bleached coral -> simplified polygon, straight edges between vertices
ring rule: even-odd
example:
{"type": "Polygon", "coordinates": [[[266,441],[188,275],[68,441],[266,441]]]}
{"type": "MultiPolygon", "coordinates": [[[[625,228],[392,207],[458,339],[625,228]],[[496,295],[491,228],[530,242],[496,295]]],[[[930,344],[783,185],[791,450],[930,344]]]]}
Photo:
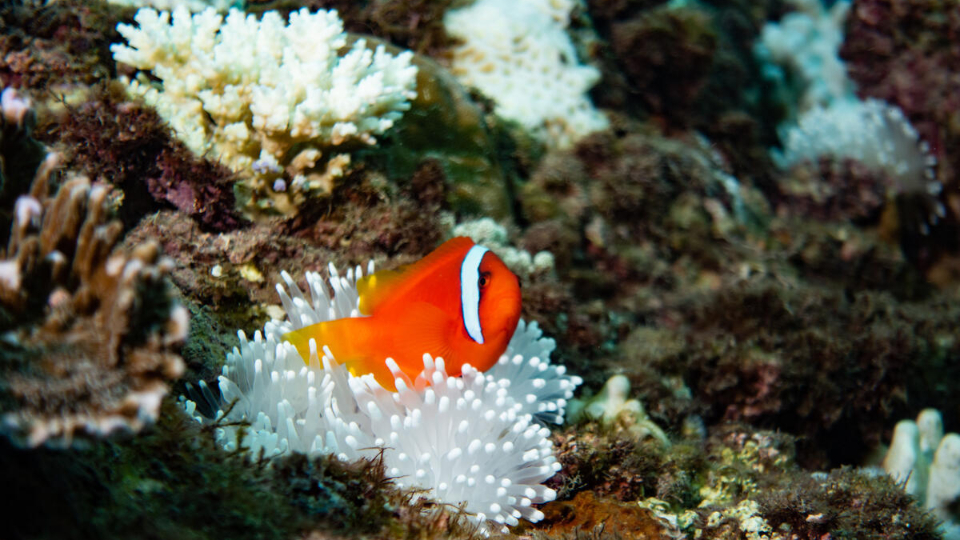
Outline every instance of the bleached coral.
{"type": "Polygon", "coordinates": [[[853,93],[854,85],[847,75],[845,67],[838,52],[843,40],[843,28],[851,3],[845,0],[837,1],[828,11],[820,0],[792,0],[792,4],[799,10],[784,16],[780,22],[770,22],[765,24],[755,47],[755,54],[765,65],[766,75],[770,78],[782,80],[786,79],[785,70],[801,85],[799,111],[805,111],[816,106],[826,106],[835,100],[845,98],[853,93]]]}
{"type": "Polygon", "coordinates": [[[505,118],[516,121],[552,146],[561,148],[568,147],[590,132],[605,129],[608,124],[606,117],[594,108],[587,95],[588,90],[600,79],[599,71],[591,66],[578,63],[575,48],[565,30],[574,4],[572,0],[479,0],[468,6],[446,12],[444,23],[448,34],[464,42],[454,48],[452,70],[463,82],[481,90],[496,102],[496,112],[505,118]]]}
{"type": "Polygon", "coordinates": [[[349,154],[325,155],[350,142],[371,145],[408,110],[415,91],[417,69],[409,51],[393,56],[382,45],[371,51],[363,39],[357,39],[341,57],[338,52],[347,46],[347,36],[335,11],[310,12],[305,8],[291,14],[286,24],[277,12],[267,11],[260,19],[233,9],[225,17],[211,8],[192,16],[182,5],[171,14],[147,8],[139,10],[135,19],[139,26],[120,24],[117,29],[129,42],[111,46],[115,60],[142,71],[129,84],[129,93],[145,98],[174,129],[181,140],[195,152],[221,161],[239,174],[249,211],[272,210],[291,215],[307,197],[330,192],[332,180],[343,175],[349,162],[349,154]]]}
{"type": "Polygon", "coordinates": [[[956,505],[960,500],[960,434],[952,433],[944,434],[942,418],[938,410],[925,408],[918,416],[916,421],[902,420],[896,425],[890,447],[884,458],[882,465],[887,474],[903,486],[904,490],[915,497],[942,522],[941,531],[946,540],[960,540],[960,517],[956,513],[956,505]]]}
{"type": "Polygon", "coordinates": [[[875,99],[860,100],[855,94],[855,84],[849,77],[839,54],[845,20],[851,6],[848,0],[837,1],[828,11],[819,0],[792,0],[798,11],[784,16],[780,23],[769,23],[764,26],[760,40],[755,48],[755,55],[764,63],[767,77],[781,83],[786,80],[785,69],[797,83],[798,97],[793,118],[777,127],[784,151],[772,150],[773,158],[784,168],[803,161],[815,162],[821,158],[852,159],[879,173],[886,174],[894,184],[887,188],[891,195],[906,193],[920,195],[926,213],[918,223],[909,225],[925,233],[945,215],[945,208],[936,198],[942,187],[935,177],[934,168],[936,161],[929,148],[898,107],[875,99]]]}
{"type": "MultiPolygon", "coordinates": [[[[920,139],[917,132],[898,108],[876,99],[860,100],[852,98],[833,101],[828,107],[815,106],[801,115],[796,125],[784,127],[780,131],[784,146],[783,153],[773,155],[784,167],[803,161],[815,161],[822,157],[832,157],[836,159],[854,159],[869,168],[888,175],[894,184],[890,188],[892,193],[917,192],[934,198],[941,191],[941,185],[935,178],[933,168],[937,161],[930,153],[928,144],[920,139]]],[[[933,204],[930,219],[932,224],[946,214],[942,204],[933,204]]],[[[920,229],[927,230],[925,222],[920,229]]]]}
{"type": "Polygon", "coordinates": [[[575,422],[585,419],[599,420],[606,426],[612,426],[622,422],[623,427],[640,439],[650,436],[666,445],[670,443],[664,431],[650,419],[640,402],[635,399],[628,399],[631,385],[628,379],[623,375],[618,374],[610,377],[598,394],[590,398],[573,400],[570,404],[569,415],[571,421],[575,422]]]}
{"type": "MultiPolygon", "coordinates": [[[[222,403],[205,390],[206,399],[215,409],[232,403],[225,419],[250,422],[250,428],[221,427],[217,438],[227,449],[236,449],[239,429],[243,429],[242,446],[271,457],[287,452],[332,453],[345,460],[376,456],[381,450],[387,471],[399,485],[424,489],[424,494],[455,506],[463,502],[472,520],[494,530],[517,523],[519,518],[537,521],[544,516],[530,505],[552,500],[556,493],[542,485],[558,468],[548,430],[537,423],[534,417],[561,422],[566,403],[581,380],[548,363],[554,341],[543,338],[535,323],[521,323],[498,365],[483,374],[465,365],[462,377],[448,377],[442,360],[424,355],[424,371],[412,381],[389,359],[388,363],[397,379],[397,393],[384,390],[371,375],[354,377],[330,355],[313,350],[306,363],[291,344],[282,341],[283,333],[318,322],[359,315],[356,281],[363,274],[359,266],[341,277],[331,265],[330,290],[317,273],[306,273],[309,300],[286,273],[278,290],[289,320],[269,322],[249,340],[240,332],[240,346],[229,355],[219,383],[222,403]]],[[[193,402],[184,401],[188,411],[202,421],[193,402]]]]}
{"type": "Polygon", "coordinates": [[[485,245],[495,252],[513,272],[523,276],[527,276],[544,272],[552,272],[555,268],[555,260],[553,254],[548,251],[541,251],[532,255],[527,251],[516,248],[510,245],[506,228],[489,217],[461,223],[453,227],[451,233],[451,237],[462,236],[469,237],[477,243],[485,245]]]}

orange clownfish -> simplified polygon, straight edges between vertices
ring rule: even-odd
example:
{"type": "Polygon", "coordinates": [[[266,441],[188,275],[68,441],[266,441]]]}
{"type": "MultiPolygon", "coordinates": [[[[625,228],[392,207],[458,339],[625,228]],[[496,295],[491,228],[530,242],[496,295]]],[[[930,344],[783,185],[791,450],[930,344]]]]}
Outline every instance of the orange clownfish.
{"type": "Polygon", "coordinates": [[[316,339],[318,350],[327,345],[337,362],[344,365],[355,376],[371,373],[384,388],[395,390],[394,378],[386,364],[386,358],[393,358],[403,372],[413,380],[422,370],[424,353],[443,358],[448,375],[459,376],[463,365],[468,363],[480,371],[490,369],[505,350],[518,324],[521,306],[519,280],[493,252],[465,237],[457,237],[446,242],[418,262],[390,271],[380,271],[358,280],[359,312],[366,317],[345,318],[315,324],[286,334],[284,338],[296,347],[303,358],[309,358],[309,339],[316,339]]]}

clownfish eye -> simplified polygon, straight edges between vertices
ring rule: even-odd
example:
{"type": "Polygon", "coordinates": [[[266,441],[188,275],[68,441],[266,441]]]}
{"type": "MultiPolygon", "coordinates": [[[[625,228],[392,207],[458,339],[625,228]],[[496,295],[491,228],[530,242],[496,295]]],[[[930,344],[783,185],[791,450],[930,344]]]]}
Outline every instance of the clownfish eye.
{"type": "Polygon", "coordinates": [[[489,273],[485,272],[480,274],[478,281],[478,287],[483,288],[484,288],[489,284],[490,280],[490,278],[489,273]]]}

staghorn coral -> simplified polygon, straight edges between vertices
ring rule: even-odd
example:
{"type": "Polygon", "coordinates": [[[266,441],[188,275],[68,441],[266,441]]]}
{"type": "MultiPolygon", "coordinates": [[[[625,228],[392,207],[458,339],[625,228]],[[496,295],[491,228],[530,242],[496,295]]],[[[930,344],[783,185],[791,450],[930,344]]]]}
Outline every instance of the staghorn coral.
{"type": "Polygon", "coordinates": [[[188,312],[174,300],[165,276],[171,270],[172,262],[161,257],[157,244],[145,243],[126,253],[115,249],[122,231],[121,223],[109,219],[110,190],[83,177],[71,177],[51,196],[49,192],[57,157],[51,153],[39,169],[29,194],[17,198],[9,241],[0,259],[0,327],[7,332],[0,367],[5,382],[0,390],[3,432],[30,447],[44,443],[67,444],[77,436],[104,436],[122,429],[137,431],[156,418],[168,381],[179,376],[184,368],[181,358],[172,351],[187,336],[188,312]]]}

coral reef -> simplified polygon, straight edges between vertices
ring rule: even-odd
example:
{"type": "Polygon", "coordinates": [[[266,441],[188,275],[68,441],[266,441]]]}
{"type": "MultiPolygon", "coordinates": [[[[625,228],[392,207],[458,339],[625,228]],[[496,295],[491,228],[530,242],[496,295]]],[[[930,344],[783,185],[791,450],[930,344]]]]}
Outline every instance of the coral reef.
{"type": "Polygon", "coordinates": [[[13,538],[85,537],[118,540],[135,536],[154,538],[198,537],[284,539],[293,537],[324,538],[362,534],[368,538],[475,539],[474,529],[445,508],[430,505],[428,501],[412,502],[410,493],[391,487],[378,460],[344,463],[331,456],[293,455],[269,462],[234,453],[227,454],[213,442],[212,427],[202,427],[186,416],[173,401],[165,400],[155,429],[130,439],[103,441],[88,449],[49,450],[45,448],[22,450],[0,438],[0,486],[10,501],[2,514],[8,519],[7,534],[13,538]],[[171,519],[170,508],[176,508],[176,519],[171,519]]]}
{"type": "MultiPolygon", "coordinates": [[[[944,368],[942,359],[954,357],[956,345],[946,338],[951,331],[954,308],[948,303],[907,303],[897,306],[884,294],[863,292],[846,299],[842,293],[808,286],[794,291],[760,279],[704,296],[697,296],[660,314],[664,321],[676,320],[675,308],[687,313],[683,329],[660,329],[658,339],[670,347],[646,345],[652,333],[639,330],[634,349],[622,351],[638,365],[638,378],[650,383],[657,379],[641,374],[651,365],[659,373],[680,376],[696,397],[674,414],[704,413],[708,424],[719,418],[774,426],[819,442],[813,445],[801,443],[802,462],[816,466],[854,462],[877,444],[888,414],[903,407],[903,395],[916,395],[910,403],[954,403],[949,386],[929,391],[928,377],[944,368]],[[706,412],[695,403],[707,405],[706,412]],[[847,338],[834,338],[838,332],[847,338]]],[[[672,388],[655,383],[647,388],[654,417],[661,413],[656,407],[671,404],[672,388]]]]}
{"type": "MultiPolygon", "coordinates": [[[[411,108],[380,140],[380,144],[356,151],[357,162],[381,172],[401,186],[406,186],[418,170],[439,168],[445,184],[444,195],[448,209],[464,215],[481,215],[500,220],[513,218],[510,170],[505,162],[513,158],[505,147],[513,142],[502,122],[474,100],[452,74],[435,61],[421,56],[414,56],[413,63],[417,68],[417,97],[411,101],[411,108]]],[[[416,189],[410,196],[420,199],[416,189]]],[[[388,45],[388,50],[400,53],[388,45]]]]}
{"type": "Polygon", "coordinates": [[[906,121],[901,110],[874,99],[864,101],[840,99],[834,101],[827,107],[813,106],[801,114],[796,125],[784,128],[783,135],[784,152],[773,155],[783,167],[802,161],[814,161],[828,158],[854,160],[888,182],[887,192],[891,200],[901,194],[923,194],[927,212],[919,216],[919,223],[902,223],[903,228],[928,234],[930,227],[946,216],[946,208],[936,198],[943,186],[935,179],[934,167],[937,161],[929,152],[929,144],[918,139],[917,131],[906,121]]]}
{"type": "Polygon", "coordinates": [[[451,230],[451,236],[466,236],[471,238],[476,242],[488,247],[499,256],[510,269],[522,279],[538,273],[548,273],[554,270],[554,256],[548,251],[541,251],[532,256],[530,252],[509,246],[506,228],[489,218],[482,219],[460,223],[451,230]]]}
{"type": "Polygon", "coordinates": [[[5,530],[12,537],[465,538],[504,532],[526,538],[937,538],[956,524],[954,435],[942,436],[943,456],[918,439],[932,416],[924,411],[915,430],[892,425],[931,406],[943,411],[942,426],[955,433],[960,396],[960,342],[956,338],[960,198],[949,144],[955,130],[955,15],[946,4],[924,0],[861,0],[847,2],[715,0],[495,0],[260,0],[243,2],[245,12],[164,15],[92,2],[0,2],[0,79],[7,88],[0,98],[0,262],[0,416],[0,485],[6,486],[5,530]],[[450,233],[469,234],[503,255],[521,278],[524,320],[507,354],[488,372],[447,378],[443,361],[427,357],[422,377],[400,378],[397,394],[350,373],[322,350],[303,360],[279,337],[294,324],[353,314],[358,264],[393,269],[432,251],[450,233]],[[879,443],[894,436],[887,474],[851,466],[879,462],[879,443]],[[372,98],[339,118],[321,115],[361,94],[372,98]],[[353,270],[326,283],[317,273],[330,265],[353,270]],[[173,94],[195,130],[171,116],[173,94]],[[234,329],[262,328],[250,339],[234,329]],[[307,275],[298,285],[283,271],[307,275]]]}
{"type": "Polygon", "coordinates": [[[118,430],[138,431],[156,418],[168,382],[183,372],[183,362],[174,351],[187,335],[188,313],[178,302],[165,279],[171,268],[155,243],[145,243],[127,252],[115,249],[121,233],[120,222],[110,220],[110,190],[81,176],[70,177],[56,189],[58,156],[51,153],[34,169],[29,155],[8,154],[39,143],[27,144],[32,114],[29,104],[9,88],[2,91],[4,199],[14,198],[7,246],[0,255],[0,328],[4,330],[2,371],[4,383],[0,397],[3,433],[26,445],[69,444],[73,438],[107,435],[118,430]],[[34,173],[33,183],[22,194],[11,167],[20,167],[19,176],[34,173]]]}
{"type": "Polygon", "coordinates": [[[154,110],[126,97],[122,85],[108,84],[92,87],[89,97],[76,105],[64,103],[62,109],[48,115],[38,129],[42,141],[62,149],[64,166],[90,175],[94,181],[112,184],[124,194],[118,213],[126,228],[132,228],[143,216],[164,208],[173,207],[198,221],[204,229],[220,231],[235,229],[244,223],[235,208],[232,173],[227,168],[196,156],[174,137],[170,129],[154,110]]]}
{"type": "Polygon", "coordinates": [[[158,10],[172,10],[181,6],[192,12],[200,12],[211,7],[221,12],[226,11],[231,8],[236,8],[240,7],[244,4],[243,0],[106,0],[112,5],[132,7],[134,8],[149,7],[158,10]]]}
{"type": "Polygon", "coordinates": [[[960,537],[960,518],[954,506],[960,501],[960,435],[953,433],[944,434],[942,416],[936,409],[924,409],[918,416],[916,421],[902,420],[896,424],[890,446],[882,462],[884,471],[900,485],[908,495],[913,496],[941,522],[941,530],[945,539],[954,540],[960,537]]]}
{"type": "Polygon", "coordinates": [[[694,103],[706,83],[718,44],[718,38],[709,14],[697,9],[660,6],[638,13],[636,17],[609,22],[609,36],[611,49],[630,85],[630,91],[642,104],[643,109],[653,115],[664,115],[689,123],[689,119],[682,116],[695,109],[694,103]]]}
{"type": "Polygon", "coordinates": [[[829,475],[809,475],[796,478],[792,486],[785,486],[757,497],[760,513],[772,531],[787,530],[798,537],[814,538],[840,531],[852,538],[888,538],[895,537],[933,540],[940,537],[934,519],[913,504],[913,500],[886,478],[877,478],[850,468],[833,470],[829,475]]]}
{"type": "MultiPolygon", "coordinates": [[[[949,5],[923,0],[858,0],[853,2],[847,27],[848,36],[839,52],[846,62],[850,78],[856,82],[859,97],[880,99],[900,108],[923,140],[928,142],[931,154],[938,160],[937,179],[945,188],[941,199],[947,210],[947,215],[927,238],[917,234],[901,239],[904,249],[912,259],[925,268],[941,265],[936,271],[954,281],[957,274],[955,269],[960,235],[960,203],[958,173],[960,169],[960,156],[950,150],[960,144],[960,130],[956,121],[960,107],[954,81],[960,71],[960,55],[953,46],[954,38],[960,30],[960,16],[949,5]]],[[[930,206],[907,192],[898,209],[909,221],[923,218],[930,206]]]]}
{"type": "Polygon", "coordinates": [[[630,434],[640,439],[650,436],[665,444],[669,444],[667,437],[661,428],[651,421],[644,410],[642,405],[637,399],[628,399],[630,392],[630,382],[624,375],[614,375],[604,385],[600,392],[591,398],[574,400],[568,405],[568,414],[571,422],[577,422],[585,419],[598,420],[605,426],[609,426],[621,421],[630,434]]]}
{"type": "Polygon", "coordinates": [[[939,180],[953,192],[957,186],[957,172],[960,168],[960,157],[949,150],[957,145],[960,135],[955,119],[960,105],[952,81],[960,70],[960,54],[953,45],[953,38],[960,29],[960,14],[946,5],[925,0],[855,0],[851,8],[846,31],[848,36],[840,49],[840,56],[845,60],[850,78],[856,82],[858,95],[882,100],[900,108],[919,133],[921,139],[929,142],[931,150],[940,163],[939,180]]]}
{"type": "Polygon", "coordinates": [[[43,144],[33,138],[36,117],[30,101],[13,88],[0,89],[0,210],[0,229],[5,235],[10,227],[14,202],[21,195],[28,192],[37,170],[47,156],[47,151],[43,144]]]}
{"type": "Polygon", "coordinates": [[[367,0],[359,2],[354,0],[259,0],[246,6],[247,12],[260,12],[272,10],[285,14],[300,8],[336,10],[344,23],[344,28],[351,33],[373,35],[396,46],[436,58],[445,57],[452,41],[445,31],[443,15],[454,4],[454,0],[367,0]]]}
{"type": "Polygon", "coordinates": [[[837,53],[844,40],[843,27],[850,8],[850,1],[840,1],[828,6],[818,1],[794,0],[790,3],[798,10],[787,14],[777,23],[770,22],[764,25],[755,48],[755,53],[768,67],[765,71],[765,76],[789,87],[789,91],[794,94],[791,118],[815,107],[823,107],[852,93],[855,85],[847,76],[845,67],[837,53]]]}

